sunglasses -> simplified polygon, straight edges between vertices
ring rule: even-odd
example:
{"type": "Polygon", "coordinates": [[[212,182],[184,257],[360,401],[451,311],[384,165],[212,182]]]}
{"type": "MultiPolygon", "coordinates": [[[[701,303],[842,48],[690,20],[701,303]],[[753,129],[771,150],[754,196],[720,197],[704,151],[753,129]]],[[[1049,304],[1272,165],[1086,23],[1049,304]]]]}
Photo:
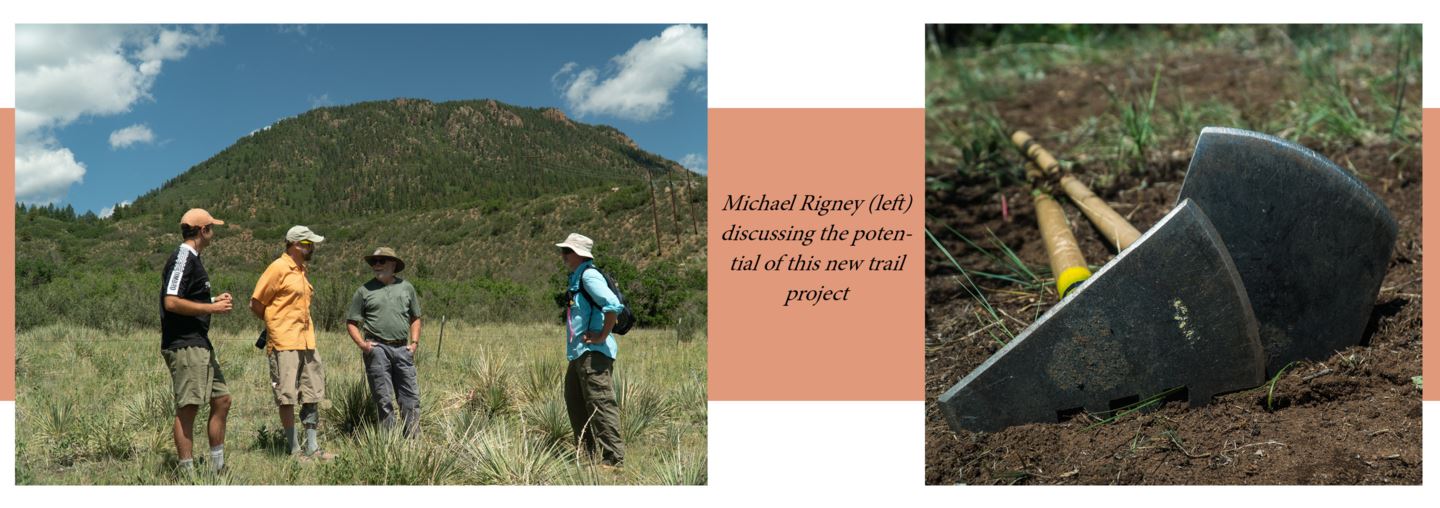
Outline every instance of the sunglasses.
{"type": "Polygon", "coordinates": [[[571,248],[565,247],[561,247],[559,251],[561,255],[565,255],[570,254],[574,252],[571,248]]]}
{"type": "Polygon", "coordinates": [[[384,264],[390,260],[383,258],[375,258],[370,260],[369,261],[369,266],[379,266],[384,264]]]}
{"type": "Polygon", "coordinates": [[[303,246],[310,247],[314,245],[314,242],[313,242],[309,240],[302,240],[296,243],[303,246]]]}

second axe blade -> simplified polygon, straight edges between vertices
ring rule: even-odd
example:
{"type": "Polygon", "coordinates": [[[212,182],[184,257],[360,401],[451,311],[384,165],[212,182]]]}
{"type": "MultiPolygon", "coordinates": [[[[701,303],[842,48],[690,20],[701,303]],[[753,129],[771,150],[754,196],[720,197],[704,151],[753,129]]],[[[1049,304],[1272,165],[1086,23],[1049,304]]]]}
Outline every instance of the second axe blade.
{"type": "Polygon", "coordinates": [[[1268,374],[1275,374],[1291,361],[1324,359],[1339,350],[1359,343],[1366,328],[1397,237],[1398,225],[1382,201],[1356,177],[1315,152],[1280,138],[1237,129],[1206,127],[1200,136],[1177,201],[1188,199],[1203,206],[1224,241],[1245,284],[1260,326],[1260,337],[1267,354],[1268,374]]]}
{"type": "Polygon", "coordinates": [[[994,431],[1016,424],[1057,421],[1062,413],[1079,407],[1093,413],[1110,410],[1113,401],[1153,395],[1177,387],[1186,387],[1190,405],[1205,405],[1216,394],[1253,387],[1264,380],[1264,355],[1258,337],[1258,327],[1244,287],[1223,242],[1200,207],[1189,201],[1181,203],[1131,246],[1080,285],[1012,341],[939,398],[942,411],[953,430],[994,431]]]}

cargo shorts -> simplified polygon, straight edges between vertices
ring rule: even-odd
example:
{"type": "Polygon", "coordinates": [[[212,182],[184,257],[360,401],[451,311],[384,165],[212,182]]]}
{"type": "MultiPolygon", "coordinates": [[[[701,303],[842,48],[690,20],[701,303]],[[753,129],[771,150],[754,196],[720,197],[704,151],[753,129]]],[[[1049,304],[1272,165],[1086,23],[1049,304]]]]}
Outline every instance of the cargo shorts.
{"type": "Polygon", "coordinates": [[[275,401],[278,406],[319,403],[325,399],[325,391],[323,366],[317,350],[272,350],[267,353],[275,401]]]}
{"type": "Polygon", "coordinates": [[[169,350],[162,350],[162,355],[172,378],[172,392],[177,410],[183,407],[192,405],[197,406],[203,405],[213,399],[229,395],[229,391],[213,350],[197,346],[192,346],[169,350]]]}

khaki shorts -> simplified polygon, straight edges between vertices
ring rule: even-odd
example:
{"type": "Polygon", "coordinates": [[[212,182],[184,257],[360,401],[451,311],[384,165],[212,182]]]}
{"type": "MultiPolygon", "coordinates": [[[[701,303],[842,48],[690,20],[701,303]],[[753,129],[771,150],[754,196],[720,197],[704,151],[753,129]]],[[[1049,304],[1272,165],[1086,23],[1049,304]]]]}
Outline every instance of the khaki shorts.
{"type": "Polygon", "coordinates": [[[323,366],[316,350],[272,350],[268,354],[272,385],[276,404],[282,406],[286,405],[318,403],[324,400],[325,394],[323,366]]]}
{"type": "Polygon", "coordinates": [[[229,395],[228,389],[224,377],[216,360],[213,350],[201,347],[192,346],[171,350],[162,350],[162,355],[172,378],[172,390],[176,409],[191,405],[198,406],[203,405],[213,399],[229,395]]]}

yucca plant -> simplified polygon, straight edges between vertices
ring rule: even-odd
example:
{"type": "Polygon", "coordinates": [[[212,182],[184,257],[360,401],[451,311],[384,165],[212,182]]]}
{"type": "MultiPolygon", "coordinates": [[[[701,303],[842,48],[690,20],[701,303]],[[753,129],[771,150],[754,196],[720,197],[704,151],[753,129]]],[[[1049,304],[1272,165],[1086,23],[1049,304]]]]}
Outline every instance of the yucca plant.
{"type": "Polygon", "coordinates": [[[461,476],[461,469],[459,457],[450,446],[439,446],[421,439],[404,438],[398,426],[393,429],[383,429],[376,427],[365,427],[357,434],[352,446],[322,473],[328,483],[368,485],[427,485],[451,483],[461,476]]]}
{"type": "Polygon", "coordinates": [[[674,407],[670,401],[661,395],[654,385],[643,381],[633,381],[627,376],[616,376],[614,385],[620,413],[620,430],[622,439],[628,441],[639,440],[647,433],[656,429],[656,424],[662,421],[673,411],[674,407]]]}
{"type": "Polygon", "coordinates": [[[523,484],[528,485],[564,483],[569,465],[558,443],[545,444],[543,440],[527,439],[523,433],[508,432],[500,428],[495,428],[478,435],[473,439],[461,443],[458,447],[464,458],[466,474],[473,483],[486,484],[523,484]]]}
{"type": "Polygon", "coordinates": [[[338,385],[338,389],[329,390],[331,406],[322,410],[324,419],[343,434],[354,434],[377,423],[377,416],[374,402],[366,380],[345,379],[331,385],[338,385]]]}
{"type": "Polygon", "coordinates": [[[568,414],[565,404],[559,393],[550,397],[529,403],[523,412],[524,420],[528,427],[536,433],[536,437],[543,445],[556,445],[573,444],[572,430],[570,426],[568,414]]]}

